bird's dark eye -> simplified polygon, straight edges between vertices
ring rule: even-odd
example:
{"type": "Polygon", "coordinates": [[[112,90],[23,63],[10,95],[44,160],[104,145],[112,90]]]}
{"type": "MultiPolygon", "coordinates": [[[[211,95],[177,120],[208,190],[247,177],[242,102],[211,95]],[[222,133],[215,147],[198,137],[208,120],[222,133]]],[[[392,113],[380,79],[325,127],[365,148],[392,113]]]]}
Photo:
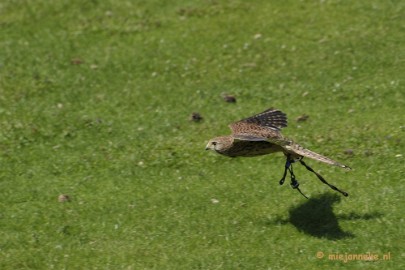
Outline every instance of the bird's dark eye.
{"type": "Polygon", "coordinates": [[[213,142],[211,143],[215,146],[217,143],[218,142],[213,142]]]}

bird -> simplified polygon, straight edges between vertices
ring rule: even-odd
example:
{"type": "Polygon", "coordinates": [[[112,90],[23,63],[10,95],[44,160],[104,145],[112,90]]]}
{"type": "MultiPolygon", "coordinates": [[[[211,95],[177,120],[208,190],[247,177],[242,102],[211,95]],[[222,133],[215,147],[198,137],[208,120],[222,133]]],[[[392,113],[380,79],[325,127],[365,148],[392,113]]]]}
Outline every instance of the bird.
{"type": "Polygon", "coordinates": [[[348,170],[352,169],[348,166],[340,163],[330,158],[307,149],[282,135],[281,129],[287,127],[287,115],[278,109],[271,108],[262,112],[235,122],[229,125],[232,132],[231,135],[215,137],[209,140],[206,146],[205,150],[211,150],[219,154],[233,158],[238,157],[252,157],[280,152],[284,154],[286,158],[283,175],[278,184],[283,185],[288,171],[290,174],[291,182],[290,184],[293,189],[297,189],[304,197],[308,199],[299,188],[299,184],[293,171],[293,163],[298,162],[308,170],[315,174],[321,182],[327,185],[332,189],[347,197],[348,193],[327,182],[320,174],[316,172],[303,161],[304,157],[319,161],[327,164],[340,167],[348,170]]]}

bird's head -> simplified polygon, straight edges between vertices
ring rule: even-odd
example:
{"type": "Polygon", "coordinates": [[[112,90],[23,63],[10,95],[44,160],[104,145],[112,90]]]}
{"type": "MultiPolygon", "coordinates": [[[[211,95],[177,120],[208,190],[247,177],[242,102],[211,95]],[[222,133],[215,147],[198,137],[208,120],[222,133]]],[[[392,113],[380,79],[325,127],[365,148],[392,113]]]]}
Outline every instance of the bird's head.
{"type": "Polygon", "coordinates": [[[225,136],[223,137],[217,137],[210,140],[209,141],[205,149],[208,150],[212,150],[220,153],[228,149],[232,143],[232,138],[228,137],[230,136],[225,136]]]}

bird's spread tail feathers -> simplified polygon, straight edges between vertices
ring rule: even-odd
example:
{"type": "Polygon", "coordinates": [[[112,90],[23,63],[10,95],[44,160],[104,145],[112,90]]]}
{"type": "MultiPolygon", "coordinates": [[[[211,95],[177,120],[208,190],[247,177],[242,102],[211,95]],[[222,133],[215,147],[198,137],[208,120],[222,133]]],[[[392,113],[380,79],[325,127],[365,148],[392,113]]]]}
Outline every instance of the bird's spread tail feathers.
{"type": "Polygon", "coordinates": [[[307,149],[296,143],[292,142],[290,142],[290,144],[283,146],[290,154],[297,154],[301,156],[309,158],[328,164],[351,170],[349,169],[352,169],[348,166],[340,163],[327,157],[314,152],[307,149]]]}

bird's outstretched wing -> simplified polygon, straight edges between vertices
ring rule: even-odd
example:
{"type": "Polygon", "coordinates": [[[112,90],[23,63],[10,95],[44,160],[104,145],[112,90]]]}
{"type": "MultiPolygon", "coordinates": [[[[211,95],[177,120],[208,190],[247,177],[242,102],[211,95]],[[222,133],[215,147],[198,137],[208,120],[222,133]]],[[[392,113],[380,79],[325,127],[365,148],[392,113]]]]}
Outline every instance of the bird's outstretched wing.
{"type": "Polygon", "coordinates": [[[278,132],[282,128],[287,127],[287,118],[286,114],[281,111],[277,109],[270,108],[270,109],[264,111],[260,113],[250,117],[241,120],[233,124],[231,124],[231,130],[233,125],[241,122],[245,123],[254,124],[263,127],[267,127],[271,129],[278,130],[278,132]]]}
{"type": "Polygon", "coordinates": [[[232,131],[232,135],[235,139],[239,140],[256,141],[267,141],[281,145],[287,144],[289,142],[284,139],[280,132],[281,128],[286,127],[287,125],[287,118],[285,114],[279,110],[275,109],[269,109],[263,112],[236,122],[229,125],[232,131]]]}

